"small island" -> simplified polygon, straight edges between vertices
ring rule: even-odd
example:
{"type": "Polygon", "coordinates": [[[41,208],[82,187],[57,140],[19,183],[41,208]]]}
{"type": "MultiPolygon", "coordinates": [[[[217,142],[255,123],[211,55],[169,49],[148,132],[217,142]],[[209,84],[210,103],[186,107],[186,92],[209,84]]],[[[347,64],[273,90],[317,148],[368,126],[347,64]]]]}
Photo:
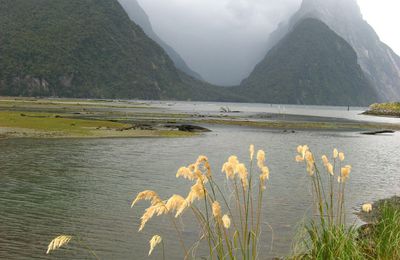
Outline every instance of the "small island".
{"type": "Polygon", "coordinates": [[[394,102],[392,103],[376,103],[371,105],[368,110],[363,113],[363,114],[368,115],[381,116],[396,117],[400,117],[400,102],[394,102]]]}

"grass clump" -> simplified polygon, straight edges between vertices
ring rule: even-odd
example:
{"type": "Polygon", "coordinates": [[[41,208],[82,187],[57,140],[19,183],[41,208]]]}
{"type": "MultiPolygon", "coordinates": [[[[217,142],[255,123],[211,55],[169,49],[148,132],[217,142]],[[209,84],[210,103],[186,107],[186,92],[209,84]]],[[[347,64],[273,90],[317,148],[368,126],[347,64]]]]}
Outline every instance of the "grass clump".
{"type": "Polygon", "coordinates": [[[192,164],[180,168],[175,177],[186,179],[193,183],[187,195],[183,196],[176,194],[165,200],[161,199],[155,191],[146,190],[138,194],[132,205],[133,206],[141,200],[150,200],[150,206],[145,211],[141,219],[139,231],[143,230],[148,222],[155,216],[167,215],[176,231],[183,251],[183,258],[196,255],[196,250],[201,242],[208,248],[208,257],[212,259],[257,259],[260,253],[259,249],[262,217],[263,199],[269,174],[269,170],[265,163],[265,151],[259,150],[255,156],[254,146],[250,146],[249,170],[236,156],[230,156],[222,168],[222,173],[226,176],[228,185],[232,192],[229,196],[221,190],[221,185],[217,183],[213,174],[207,157],[201,156],[192,164]],[[182,232],[177,220],[184,214],[190,214],[198,222],[199,228],[198,241],[188,245],[186,240],[182,236],[182,232]]]}
{"type": "Polygon", "coordinates": [[[387,260],[392,259],[400,259],[400,212],[399,208],[389,203],[385,203],[375,210],[379,211],[378,217],[375,223],[367,224],[362,233],[364,239],[361,241],[361,245],[365,253],[366,258],[373,259],[387,260]]]}
{"type": "Polygon", "coordinates": [[[349,178],[352,166],[343,164],[345,157],[344,153],[334,149],[331,160],[325,154],[321,158],[324,170],[321,171],[312,152],[307,145],[297,147],[298,154],[295,161],[305,164],[311,183],[313,198],[313,217],[304,226],[304,233],[296,244],[300,251],[294,253],[293,259],[362,259],[362,253],[357,242],[357,230],[355,226],[346,227],[345,200],[345,196],[346,184],[349,178]]]}

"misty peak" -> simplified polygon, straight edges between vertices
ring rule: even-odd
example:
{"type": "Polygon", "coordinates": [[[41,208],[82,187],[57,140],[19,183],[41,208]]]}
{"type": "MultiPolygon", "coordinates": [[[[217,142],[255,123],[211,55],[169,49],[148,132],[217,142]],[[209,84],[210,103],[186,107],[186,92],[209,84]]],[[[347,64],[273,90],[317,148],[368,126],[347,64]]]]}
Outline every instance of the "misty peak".
{"type": "Polygon", "coordinates": [[[319,16],[328,17],[345,17],[348,19],[358,19],[362,18],[361,11],[356,1],[357,0],[303,0],[301,5],[300,12],[301,13],[306,16],[310,16],[321,17],[319,16]]]}

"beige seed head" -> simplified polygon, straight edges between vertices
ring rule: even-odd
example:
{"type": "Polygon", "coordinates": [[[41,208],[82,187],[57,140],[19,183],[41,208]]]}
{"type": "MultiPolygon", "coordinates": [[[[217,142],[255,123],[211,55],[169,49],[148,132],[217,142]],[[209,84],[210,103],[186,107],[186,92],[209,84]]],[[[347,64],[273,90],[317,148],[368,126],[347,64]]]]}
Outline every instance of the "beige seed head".
{"type": "Polygon", "coordinates": [[[186,199],[186,201],[189,207],[195,200],[199,200],[205,197],[205,188],[201,179],[198,179],[195,184],[191,187],[191,191],[189,193],[186,199]]]}
{"type": "Polygon", "coordinates": [[[364,204],[362,206],[362,211],[368,213],[372,211],[372,204],[368,203],[364,204]]]}
{"type": "Polygon", "coordinates": [[[66,235],[61,235],[55,238],[49,243],[48,248],[46,252],[46,254],[48,254],[52,251],[56,250],[63,246],[68,244],[72,238],[72,236],[66,235]]]}
{"type": "Polygon", "coordinates": [[[326,165],[326,168],[329,174],[333,176],[334,174],[333,169],[334,171],[333,166],[332,164],[328,162],[326,165]]]}
{"type": "Polygon", "coordinates": [[[314,162],[314,158],[313,154],[309,151],[307,150],[305,153],[305,158],[308,163],[313,164],[314,162]]]}
{"type": "Polygon", "coordinates": [[[148,255],[150,256],[155,247],[162,242],[162,240],[161,236],[157,235],[154,235],[150,241],[149,240],[150,248],[148,255]]]}
{"type": "Polygon", "coordinates": [[[229,228],[231,224],[231,220],[228,215],[225,214],[222,218],[223,225],[225,229],[228,229],[229,228]]]}
{"type": "Polygon", "coordinates": [[[176,178],[182,177],[189,180],[194,180],[194,175],[191,170],[187,167],[182,167],[177,171],[176,178]]]}
{"type": "Polygon", "coordinates": [[[226,174],[226,178],[229,179],[233,179],[235,176],[235,170],[232,165],[228,162],[227,162],[225,163],[224,163],[221,171],[226,174]]]}
{"type": "Polygon", "coordinates": [[[179,210],[177,209],[181,209],[181,207],[186,205],[186,201],[182,196],[178,195],[174,194],[176,195],[171,196],[170,200],[169,198],[166,204],[166,208],[168,212],[173,212],[179,210]]]}
{"type": "Polygon", "coordinates": [[[335,160],[338,156],[338,150],[335,148],[333,151],[333,158],[335,158],[335,160]]]}
{"type": "Polygon", "coordinates": [[[304,159],[305,157],[305,155],[308,150],[309,152],[309,147],[307,145],[303,145],[302,148],[301,154],[304,159]]]}
{"type": "Polygon", "coordinates": [[[153,204],[159,201],[160,199],[157,193],[153,191],[149,190],[145,190],[145,191],[140,192],[132,203],[131,206],[132,208],[138,201],[143,200],[151,200],[152,205],[153,204]]]}
{"type": "Polygon", "coordinates": [[[301,154],[303,150],[303,146],[299,145],[297,148],[297,152],[300,154],[301,154]]]}
{"type": "Polygon", "coordinates": [[[251,144],[249,148],[250,158],[251,162],[252,161],[254,156],[255,150],[255,148],[253,144],[251,144]]]}
{"type": "Polygon", "coordinates": [[[258,150],[257,155],[257,164],[260,169],[262,169],[263,165],[264,167],[265,159],[265,152],[262,150],[258,150]]]}
{"type": "Polygon", "coordinates": [[[248,172],[244,164],[240,163],[241,164],[238,164],[236,168],[236,172],[238,173],[239,177],[241,180],[244,189],[245,188],[248,186],[248,182],[247,175],[248,177],[248,172]]]}
{"type": "Polygon", "coordinates": [[[341,151],[338,155],[340,161],[344,161],[345,157],[344,153],[342,152],[341,151]]]}
{"type": "Polygon", "coordinates": [[[304,160],[304,158],[302,156],[298,155],[295,157],[296,162],[303,162],[304,160]]]}
{"type": "Polygon", "coordinates": [[[341,168],[341,177],[345,179],[349,178],[350,173],[352,168],[350,165],[346,165],[346,166],[341,168]]]}
{"type": "Polygon", "coordinates": [[[145,213],[142,215],[141,220],[141,224],[139,228],[139,232],[143,230],[147,222],[155,215],[159,216],[163,214],[166,214],[168,211],[163,201],[159,201],[145,210],[145,213]]]}
{"type": "Polygon", "coordinates": [[[216,201],[214,203],[213,201],[212,208],[212,212],[214,217],[217,218],[221,218],[222,215],[221,210],[220,204],[216,201]]]}
{"type": "Polygon", "coordinates": [[[322,157],[322,161],[325,167],[329,162],[329,161],[326,155],[323,155],[322,157]]]}
{"type": "Polygon", "coordinates": [[[232,165],[233,168],[236,168],[236,165],[239,164],[239,161],[237,156],[233,155],[228,158],[228,162],[232,165]]]}
{"type": "Polygon", "coordinates": [[[200,164],[208,161],[208,158],[206,156],[202,155],[200,155],[197,160],[196,163],[196,164],[200,164]]]}

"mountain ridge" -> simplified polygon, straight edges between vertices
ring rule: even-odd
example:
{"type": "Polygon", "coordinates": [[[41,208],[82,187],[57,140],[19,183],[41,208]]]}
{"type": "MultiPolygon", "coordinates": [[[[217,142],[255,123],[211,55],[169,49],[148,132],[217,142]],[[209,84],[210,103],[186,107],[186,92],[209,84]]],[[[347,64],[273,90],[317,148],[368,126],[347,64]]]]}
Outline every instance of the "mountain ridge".
{"type": "Polygon", "coordinates": [[[249,77],[242,82],[241,86],[234,89],[240,94],[246,95],[259,102],[290,104],[335,105],[368,105],[378,100],[378,96],[365,76],[357,62],[357,55],[351,46],[342,38],[321,21],[313,18],[306,18],[299,21],[288,34],[275,45],[258,65],[249,77]]]}
{"type": "Polygon", "coordinates": [[[400,57],[387,45],[381,41],[375,31],[363,18],[359,7],[356,1],[352,0],[303,0],[302,4],[297,12],[291,16],[289,20],[281,24],[275,31],[271,33],[269,42],[267,46],[267,52],[285,35],[290,32],[291,28],[300,20],[306,18],[315,18],[321,20],[340,36],[342,37],[353,47],[357,54],[359,63],[365,73],[371,81],[379,94],[380,99],[384,101],[392,101],[400,99],[400,57]]]}
{"type": "Polygon", "coordinates": [[[131,19],[133,21],[140,26],[147,35],[161,46],[166,52],[173,61],[176,67],[185,73],[199,80],[203,80],[203,78],[196,72],[191,69],[180,55],[169,45],[158,36],[154,31],[151,23],[149,18],[143,9],[140,5],[137,0],[118,0],[127,13],[131,19]]]}

